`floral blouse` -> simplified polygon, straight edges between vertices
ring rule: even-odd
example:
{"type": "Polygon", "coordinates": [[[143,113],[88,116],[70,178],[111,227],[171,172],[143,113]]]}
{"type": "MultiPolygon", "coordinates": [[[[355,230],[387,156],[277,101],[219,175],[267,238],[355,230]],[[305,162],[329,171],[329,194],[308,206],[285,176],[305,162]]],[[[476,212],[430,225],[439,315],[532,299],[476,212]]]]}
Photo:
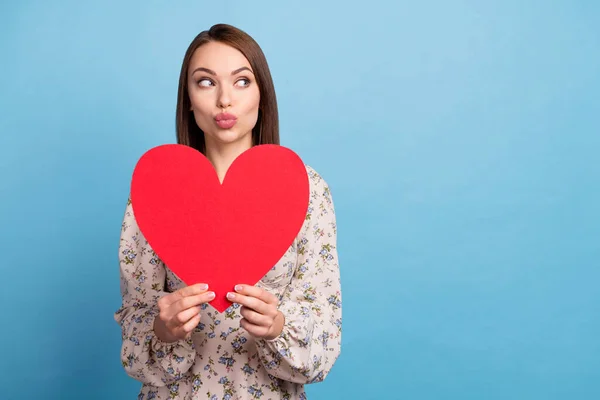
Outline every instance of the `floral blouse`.
{"type": "Polygon", "coordinates": [[[257,285],[274,294],[280,299],[279,308],[285,316],[285,325],[280,336],[272,340],[256,339],[240,326],[239,304],[232,304],[224,313],[219,313],[209,304],[202,305],[201,320],[189,339],[173,343],[164,343],[153,332],[153,320],[158,314],[157,299],[186,285],[157,257],[142,235],[136,223],[130,201],[128,202],[122,227],[119,251],[122,304],[115,314],[115,320],[120,324],[122,332],[121,362],[127,374],[142,383],[138,400],[167,399],[208,399],[212,400],[257,399],[269,400],[282,399],[306,399],[304,385],[324,380],[340,354],[342,321],[340,276],[336,246],[336,222],[333,203],[328,185],[316,171],[307,165],[310,187],[310,200],[306,219],[298,236],[282,258],[263,278],[257,285]]]}

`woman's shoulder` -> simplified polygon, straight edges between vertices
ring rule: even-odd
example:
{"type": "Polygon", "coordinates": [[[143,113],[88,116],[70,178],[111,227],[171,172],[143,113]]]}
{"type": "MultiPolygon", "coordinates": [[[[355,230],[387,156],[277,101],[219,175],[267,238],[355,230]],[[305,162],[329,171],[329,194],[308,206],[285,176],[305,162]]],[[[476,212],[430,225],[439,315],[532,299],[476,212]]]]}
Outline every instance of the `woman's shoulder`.
{"type": "Polygon", "coordinates": [[[331,193],[329,185],[322,175],[309,165],[305,164],[306,169],[309,180],[309,186],[310,192],[319,197],[323,198],[329,202],[331,202],[331,193]]]}
{"type": "Polygon", "coordinates": [[[321,174],[314,169],[314,168],[309,165],[305,164],[305,166],[309,180],[309,182],[311,189],[322,188],[328,187],[328,185],[326,181],[321,174]]]}

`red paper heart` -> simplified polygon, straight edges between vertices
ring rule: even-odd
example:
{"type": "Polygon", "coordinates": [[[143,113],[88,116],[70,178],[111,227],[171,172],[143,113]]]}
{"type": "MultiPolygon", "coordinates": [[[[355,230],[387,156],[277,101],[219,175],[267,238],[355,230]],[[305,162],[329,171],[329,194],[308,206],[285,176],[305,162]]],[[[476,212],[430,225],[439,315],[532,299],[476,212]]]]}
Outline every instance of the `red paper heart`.
{"type": "Polygon", "coordinates": [[[191,147],[169,143],[149,150],[140,158],[134,170],[131,185],[131,200],[135,218],[142,233],[155,252],[178,277],[188,285],[202,282],[208,284],[217,297],[210,304],[221,313],[232,304],[224,297],[238,283],[255,284],[281,259],[299,232],[306,217],[309,199],[309,185],[307,171],[301,159],[291,150],[279,145],[265,145],[255,146],[244,152],[232,163],[221,185],[212,165],[204,155],[191,147]]]}

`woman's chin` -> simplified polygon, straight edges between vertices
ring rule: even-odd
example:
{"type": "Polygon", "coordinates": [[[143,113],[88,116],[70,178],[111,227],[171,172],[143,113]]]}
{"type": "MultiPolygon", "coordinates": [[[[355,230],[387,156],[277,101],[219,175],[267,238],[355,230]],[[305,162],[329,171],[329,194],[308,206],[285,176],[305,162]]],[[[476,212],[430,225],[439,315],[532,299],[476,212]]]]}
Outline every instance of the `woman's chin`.
{"type": "Polygon", "coordinates": [[[210,134],[210,140],[215,142],[221,145],[229,145],[239,143],[243,143],[247,141],[250,146],[252,142],[251,136],[251,132],[245,134],[241,134],[232,129],[224,129],[217,131],[210,134]]]}

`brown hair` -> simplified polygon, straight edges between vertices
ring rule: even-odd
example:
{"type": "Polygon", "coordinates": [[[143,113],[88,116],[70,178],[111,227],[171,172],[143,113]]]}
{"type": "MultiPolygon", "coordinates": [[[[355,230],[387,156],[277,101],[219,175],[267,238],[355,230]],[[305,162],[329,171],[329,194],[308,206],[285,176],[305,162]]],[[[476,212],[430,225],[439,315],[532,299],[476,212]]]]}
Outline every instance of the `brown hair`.
{"type": "Polygon", "coordinates": [[[260,144],[279,144],[279,133],[278,110],[274,86],[266,58],[256,41],[244,31],[227,24],[216,24],[209,29],[198,34],[190,44],[185,54],[180,73],[176,113],[176,126],[177,142],[194,148],[205,154],[204,134],[197,124],[190,109],[191,105],[187,88],[188,80],[188,71],[191,59],[196,49],[209,42],[214,41],[226,44],[240,51],[249,62],[255,76],[260,93],[259,111],[257,123],[252,131],[253,145],[260,144]]]}

